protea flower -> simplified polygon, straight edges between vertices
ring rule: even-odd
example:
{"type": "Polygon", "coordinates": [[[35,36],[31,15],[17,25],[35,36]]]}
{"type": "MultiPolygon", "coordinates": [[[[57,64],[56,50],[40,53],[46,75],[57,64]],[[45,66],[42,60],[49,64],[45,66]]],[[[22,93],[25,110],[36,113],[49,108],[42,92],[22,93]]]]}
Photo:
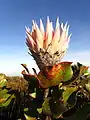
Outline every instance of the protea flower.
{"type": "Polygon", "coordinates": [[[52,24],[52,23],[49,19],[49,17],[47,17],[46,31],[45,32],[44,26],[41,19],[40,20],[40,29],[37,24],[33,19],[32,24],[32,29],[31,33],[29,28],[26,28],[26,36],[27,34],[26,42],[27,46],[28,46],[31,53],[37,64],[41,71],[43,67],[48,66],[52,66],[56,64],[60,63],[61,60],[64,56],[68,47],[68,44],[70,40],[71,35],[72,34],[68,35],[69,25],[67,25],[67,23],[64,25],[59,23],[59,18],[57,18],[55,31],[52,24]]]}
{"type": "Polygon", "coordinates": [[[67,23],[64,25],[59,23],[59,18],[57,18],[55,31],[52,24],[52,23],[49,19],[49,17],[47,17],[46,32],[45,30],[41,18],[40,21],[40,29],[38,26],[36,22],[34,21],[32,21],[33,25],[32,24],[32,29],[31,33],[29,28],[26,28],[26,36],[27,34],[26,42],[27,46],[28,46],[31,53],[31,54],[35,60],[37,64],[40,69],[40,72],[36,76],[40,84],[43,88],[49,88],[47,87],[58,85],[61,81],[65,81],[64,82],[70,79],[71,78],[73,73],[72,70],[71,66],[72,62],[61,62],[61,60],[64,56],[68,47],[68,46],[70,39],[71,35],[68,35],[69,25],[67,25],[67,23]]]}

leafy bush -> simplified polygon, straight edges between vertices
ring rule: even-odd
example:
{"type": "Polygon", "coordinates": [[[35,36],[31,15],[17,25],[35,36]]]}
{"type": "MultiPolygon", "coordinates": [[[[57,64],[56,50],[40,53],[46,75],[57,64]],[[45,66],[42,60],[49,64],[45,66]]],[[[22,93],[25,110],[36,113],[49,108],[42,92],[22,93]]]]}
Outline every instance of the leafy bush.
{"type": "Polygon", "coordinates": [[[22,71],[23,77],[13,77],[5,76],[4,74],[0,74],[0,118],[2,119],[11,120],[9,119],[28,120],[89,120],[90,106],[90,74],[88,71],[88,67],[83,65],[79,63],[76,64],[78,65],[72,65],[73,74],[72,78],[66,81],[64,81],[62,80],[58,85],[47,87],[49,88],[43,88],[40,84],[38,78],[38,74],[32,75],[25,71],[29,71],[27,67],[23,65],[26,70],[22,71]]]}

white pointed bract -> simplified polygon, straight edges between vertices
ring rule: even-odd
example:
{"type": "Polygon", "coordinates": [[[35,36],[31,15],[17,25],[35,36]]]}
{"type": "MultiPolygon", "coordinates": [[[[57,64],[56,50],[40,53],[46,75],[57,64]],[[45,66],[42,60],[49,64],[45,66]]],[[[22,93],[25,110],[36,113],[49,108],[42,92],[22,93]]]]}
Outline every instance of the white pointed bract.
{"type": "Polygon", "coordinates": [[[47,66],[51,66],[55,64],[59,63],[64,56],[68,47],[71,35],[72,34],[68,35],[69,27],[69,26],[66,22],[65,26],[62,22],[60,25],[59,20],[59,18],[57,18],[55,30],[54,31],[52,23],[49,19],[49,17],[47,17],[46,32],[42,21],[40,18],[40,29],[37,24],[33,19],[32,24],[32,31],[31,33],[29,28],[26,28],[26,33],[27,37],[26,40],[26,44],[27,44],[32,55],[36,61],[36,62],[40,69],[42,69],[42,67],[47,66]]]}

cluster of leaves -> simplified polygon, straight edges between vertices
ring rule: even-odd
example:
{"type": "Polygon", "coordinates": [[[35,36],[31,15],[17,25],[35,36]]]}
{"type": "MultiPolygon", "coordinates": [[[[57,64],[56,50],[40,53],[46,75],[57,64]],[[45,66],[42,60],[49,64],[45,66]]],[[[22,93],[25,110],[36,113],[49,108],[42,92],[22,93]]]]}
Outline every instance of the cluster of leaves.
{"type": "MultiPolygon", "coordinates": [[[[35,73],[35,75],[31,75],[29,72],[28,68],[23,64],[22,64],[25,69],[22,73],[23,74],[23,78],[21,77],[17,77],[15,80],[14,77],[10,78],[4,75],[5,74],[0,74],[0,119],[13,120],[11,119],[18,120],[89,120],[90,112],[90,74],[88,71],[88,67],[83,65],[79,63],[76,64],[78,65],[72,65],[73,74],[72,78],[66,81],[61,81],[58,85],[47,87],[49,88],[43,88],[41,87],[37,77],[35,73]]],[[[34,72],[36,73],[35,69],[34,72]]]]}

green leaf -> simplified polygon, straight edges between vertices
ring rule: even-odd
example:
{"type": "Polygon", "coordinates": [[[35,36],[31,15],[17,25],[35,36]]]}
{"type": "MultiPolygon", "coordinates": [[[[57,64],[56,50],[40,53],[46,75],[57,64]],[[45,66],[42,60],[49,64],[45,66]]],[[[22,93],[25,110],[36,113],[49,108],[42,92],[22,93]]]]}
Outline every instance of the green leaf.
{"type": "Polygon", "coordinates": [[[85,87],[90,93],[90,83],[86,84],[85,83],[85,87]]]}
{"type": "Polygon", "coordinates": [[[7,94],[8,90],[4,89],[5,90],[0,91],[0,107],[4,106],[4,107],[9,105],[9,104],[14,97],[14,95],[7,94]]]}
{"type": "Polygon", "coordinates": [[[24,112],[27,112],[28,110],[28,108],[24,108],[24,112]]]}
{"type": "Polygon", "coordinates": [[[24,115],[26,119],[27,120],[36,120],[36,118],[35,117],[31,117],[25,114],[24,115]]]}
{"type": "Polygon", "coordinates": [[[6,86],[7,80],[5,79],[5,75],[4,74],[0,74],[0,88],[1,88],[5,86],[6,86]]]}
{"type": "Polygon", "coordinates": [[[71,63],[69,62],[67,62],[63,64],[62,65],[63,68],[62,71],[61,71],[63,76],[63,80],[61,81],[65,81],[63,82],[70,80],[72,78],[73,72],[71,67],[71,63]]]}
{"type": "Polygon", "coordinates": [[[6,87],[7,80],[6,79],[2,79],[1,81],[0,79],[0,88],[4,87],[5,85],[6,87]]]}
{"type": "Polygon", "coordinates": [[[4,79],[5,77],[5,75],[1,73],[0,74],[0,80],[4,79]]]}
{"type": "Polygon", "coordinates": [[[65,103],[64,105],[62,101],[61,103],[60,100],[53,98],[51,98],[49,104],[50,102],[50,107],[52,114],[53,118],[55,118],[56,119],[61,117],[63,112],[66,111],[67,107],[66,109],[65,103]]]}
{"type": "Polygon", "coordinates": [[[50,109],[50,105],[49,102],[51,98],[49,97],[48,99],[47,97],[42,105],[42,109],[43,113],[47,115],[51,115],[52,114],[50,109]]]}
{"type": "Polygon", "coordinates": [[[23,75],[24,79],[28,82],[29,86],[29,92],[31,93],[36,92],[34,90],[37,86],[38,85],[38,81],[34,75],[23,73],[23,75]]]}
{"type": "Polygon", "coordinates": [[[5,97],[10,94],[7,94],[8,90],[5,89],[1,91],[0,92],[0,98],[5,97]]]}
{"type": "Polygon", "coordinates": [[[30,102],[26,104],[28,104],[26,111],[24,108],[24,113],[29,116],[32,117],[36,117],[38,113],[37,110],[37,103],[35,99],[32,100],[32,99],[27,102],[30,102]]]}
{"type": "Polygon", "coordinates": [[[30,95],[32,98],[36,98],[36,92],[32,93],[30,93],[30,95]]]}
{"type": "Polygon", "coordinates": [[[4,103],[0,104],[0,107],[7,107],[10,103],[13,98],[15,98],[15,96],[13,95],[11,95],[8,100],[7,99],[4,103]]]}
{"type": "Polygon", "coordinates": [[[64,120],[87,120],[87,117],[90,112],[90,104],[86,104],[81,107],[83,108],[78,109],[76,113],[74,115],[67,118],[64,118],[64,120]]]}
{"type": "Polygon", "coordinates": [[[80,65],[80,71],[79,76],[83,75],[84,74],[88,73],[88,66],[86,66],[82,65],[81,67],[80,65]]]}
{"type": "Polygon", "coordinates": [[[63,99],[64,103],[66,103],[68,99],[73,92],[77,91],[78,87],[69,87],[65,89],[63,93],[63,99]]]}
{"type": "Polygon", "coordinates": [[[73,73],[71,65],[72,62],[62,62],[58,64],[53,66],[48,66],[44,68],[43,69],[43,70],[39,72],[38,77],[37,75],[40,84],[43,88],[47,88],[53,86],[59,85],[61,81],[62,83],[62,81],[65,82],[71,79],[73,74],[73,73]]]}
{"type": "Polygon", "coordinates": [[[37,108],[38,113],[41,114],[42,112],[42,108],[37,108]]]}

